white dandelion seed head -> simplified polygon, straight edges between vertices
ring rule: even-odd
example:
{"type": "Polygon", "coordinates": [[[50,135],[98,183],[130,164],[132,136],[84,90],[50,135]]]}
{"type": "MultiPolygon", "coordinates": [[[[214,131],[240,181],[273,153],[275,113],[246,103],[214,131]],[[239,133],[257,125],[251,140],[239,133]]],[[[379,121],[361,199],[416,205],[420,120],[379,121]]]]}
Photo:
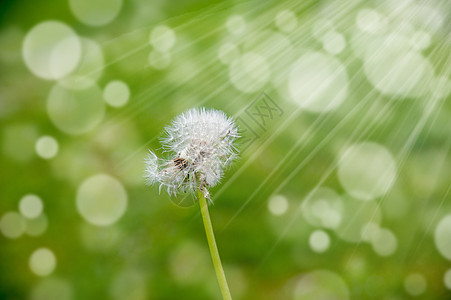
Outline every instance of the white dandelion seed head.
{"type": "Polygon", "coordinates": [[[210,198],[206,187],[213,187],[219,182],[223,174],[223,170],[238,156],[238,151],[235,146],[235,141],[238,137],[238,129],[233,120],[221,111],[210,109],[202,108],[198,109],[191,109],[176,117],[164,131],[165,135],[162,141],[163,147],[170,157],[165,160],[161,160],[151,151],[146,160],[145,178],[148,184],[158,183],[161,189],[165,188],[170,195],[182,190],[185,191],[190,190],[195,191],[199,189],[203,190],[206,197],[210,198]]]}

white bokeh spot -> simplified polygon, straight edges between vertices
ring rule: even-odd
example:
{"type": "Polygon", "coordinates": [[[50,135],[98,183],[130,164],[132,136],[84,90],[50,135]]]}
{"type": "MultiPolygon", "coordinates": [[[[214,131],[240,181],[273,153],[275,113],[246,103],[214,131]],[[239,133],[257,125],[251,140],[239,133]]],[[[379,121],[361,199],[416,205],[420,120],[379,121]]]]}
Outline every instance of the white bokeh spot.
{"type": "Polygon", "coordinates": [[[368,33],[374,34],[383,33],[386,29],[387,23],[382,15],[376,10],[366,8],[361,10],[357,13],[356,20],[357,27],[363,32],[368,33]]]}
{"type": "Polygon", "coordinates": [[[278,216],[285,214],[287,212],[289,205],[287,199],[282,195],[275,195],[270,198],[268,202],[268,209],[271,214],[278,216]]]}
{"type": "Polygon", "coordinates": [[[344,100],[348,94],[349,83],[347,73],[345,67],[336,59],[327,55],[317,52],[309,52],[300,57],[294,64],[289,76],[288,86],[292,101],[297,104],[303,109],[314,112],[324,112],[332,110],[338,107],[344,100]]]}
{"type": "Polygon", "coordinates": [[[37,141],[35,147],[36,153],[42,158],[46,159],[50,159],[54,157],[58,152],[59,147],[58,143],[55,138],[54,138],[50,136],[41,136],[37,141]]]}
{"type": "Polygon", "coordinates": [[[324,50],[329,53],[333,55],[336,55],[340,53],[345,49],[346,45],[346,41],[343,35],[335,31],[328,31],[322,38],[322,42],[324,50]]]}
{"type": "Polygon", "coordinates": [[[342,185],[349,194],[358,199],[366,201],[372,200],[385,194],[393,186],[397,173],[397,169],[394,157],[386,148],[381,145],[371,142],[364,142],[356,144],[350,145],[340,154],[338,162],[338,177],[342,185]]]}
{"type": "Polygon", "coordinates": [[[151,31],[151,32],[149,40],[150,44],[156,49],[162,52],[164,52],[168,51],[175,45],[176,41],[176,36],[174,31],[169,27],[165,25],[160,25],[156,27],[151,31]]]}
{"type": "Polygon", "coordinates": [[[386,229],[379,229],[371,238],[371,244],[375,253],[381,256],[386,257],[391,255],[394,254],[397,249],[398,245],[398,242],[396,236],[390,230],[386,229]]]}
{"type": "Polygon", "coordinates": [[[127,207],[127,194],[121,182],[109,175],[105,174],[99,174],[88,178],[81,184],[77,191],[76,202],[77,210],[88,223],[99,226],[105,226],[110,225],[118,221],[122,216],[124,214],[127,207]]]}
{"type": "Polygon", "coordinates": [[[31,271],[35,274],[39,276],[48,276],[53,272],[56,267],[56,258],[54,253],[50,249],[46,248],[39,248],[32,253],[29,260],[29,264],[31,271]]]}
{"type": "Polygon", "coordinates": [[[42,214],[43,210],[43,203],[41,199],[41,198],[36,195],[32,194],[28,194],[24,196],[20,199],[19,206],[19,210],[21,214],[25,217],[29,219],[33,219],[36,218],[42,214]]]}
{"type": "Polygon", "coordinates": [[[128,85],[122,81],[116,80],[109,82],[104,89],[103,94],[104,99],[110,106],[117,107],[121,107],[125,105],[128,101],[130,96],[130,91],[128,85]]]}
{"type": "Polygon", "coordinates": [[[246,30],[246,23],[243,17],[238,15],[233,15],[229,17],[226,22],[226,26],[229,32],[234,35],[238,35],[243,34],[246,30]]]}
{"type": "Polygon", "coordinates": [[[41,78],[49,80],[54,80],[59,79],[67,75],[75,69],[79,63],[82,49],[80,40],[75,32],[67,24],[57,21],[45,21],[34,26],[27,34],[24,40],[22,48],[22,55],[25,63],[29,70],[35,75],[41,78]]]}
{"type": "Polygon", "coordinates": [[[310,247],[313,251],[318,253],[322,253],[328,250],[330,245],[330,238],[326,231],[320,230],[314,230],[309,237],[309,243],[310,247]]]}
{"type": "Polygon", "coordinates": [[[15,239],[19,237],[25,232],[26,226],[26,222],[25,220],[19,213],[11,211],[12,212],[6,212],[2,217],[0,220],[0,229],[4,236],[11,239],[15,239]]]}
{"type": "Polygon", "coordinates": [[[428,87],[434,74],[434,69],[429,61],[422,54],[410,49],[409,40],[404,36],[396,34],[391,34],[385,38],[385,40],[379,41],[379,46],[375,49],[366,52],[364,59],[364,68],[365,74],[370,83],[380,92],[387,96],[398,97],[402,98],[423,96],[428,91],[428,87]]]}

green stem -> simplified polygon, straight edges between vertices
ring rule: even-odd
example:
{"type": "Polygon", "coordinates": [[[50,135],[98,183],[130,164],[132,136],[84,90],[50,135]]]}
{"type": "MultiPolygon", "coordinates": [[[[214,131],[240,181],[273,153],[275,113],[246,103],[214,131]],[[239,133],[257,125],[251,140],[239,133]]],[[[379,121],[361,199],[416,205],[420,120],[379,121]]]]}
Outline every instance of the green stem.
{"type": "Polygon", "coordinates": [[[199,189],[198,193],[199,203],[207,238],[211,255],[217,278],[222,294],[224,300],[230,300],[232,299],[223,268],[221,262],[217,246],[215,241],[214,234],[213,230],[206,200],[202,192],[199,189]]]}

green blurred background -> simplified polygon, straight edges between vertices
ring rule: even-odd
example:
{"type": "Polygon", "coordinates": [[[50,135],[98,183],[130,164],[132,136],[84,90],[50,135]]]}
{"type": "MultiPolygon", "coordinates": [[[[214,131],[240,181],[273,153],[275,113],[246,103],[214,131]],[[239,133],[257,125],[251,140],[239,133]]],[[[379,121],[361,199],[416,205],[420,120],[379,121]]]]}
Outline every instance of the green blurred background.
{"type": "Polygon", "coordinates": [[[240,160],[226,173],[222,184],[210,190],[215,204],[209,207],[217,242],[234,299],[451,299],[451,158],[449,154],[451,138],[451,41],[450,2],[445,0],[321,1],[245,1],[45,0],[41,1],[7,0],[0,3],[0,299],[221,299],[199,211],[190,194],[171,198],[154,187],[146,187],[142,176],[148,147],[161,153],[159,138],[165,125],[185,109],[202,106],[219,109],[236,118],[242,132],[240,160]]]}

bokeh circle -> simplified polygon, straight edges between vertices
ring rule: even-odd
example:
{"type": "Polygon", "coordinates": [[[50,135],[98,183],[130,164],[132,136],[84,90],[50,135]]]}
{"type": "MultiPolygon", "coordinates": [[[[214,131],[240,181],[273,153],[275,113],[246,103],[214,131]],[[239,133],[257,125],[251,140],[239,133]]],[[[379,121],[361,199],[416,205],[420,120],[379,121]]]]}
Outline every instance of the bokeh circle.
{"type": "Polygon", "coordinates": [[[127,194],[121,182],[109,175],[105,174],[99,174],[88,178],[81,184],[77,191],[76,202],[77,210],[88,223],[99,226],[105,226],[113,224],[121,218],[127,207],[127,194]]]}
{"type": "Polygon", "coordinates": [[[25,64],[34,75],[44,79],[53,80],[61,78],[67,75],[77,67],[81,57],[81,43],[76,33],[67,24],[57,21],[46,21],[36,25],[29,31],[24,40],[22,48],[22,54],[25,64]]]}

